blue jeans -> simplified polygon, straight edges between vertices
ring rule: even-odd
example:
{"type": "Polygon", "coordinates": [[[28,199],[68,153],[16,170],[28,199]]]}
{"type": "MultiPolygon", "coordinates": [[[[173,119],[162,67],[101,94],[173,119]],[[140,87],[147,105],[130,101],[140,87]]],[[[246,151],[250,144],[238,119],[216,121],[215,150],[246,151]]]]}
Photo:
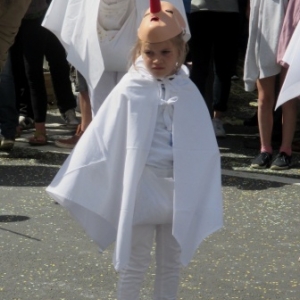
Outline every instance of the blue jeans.
{"type": "Polygon", "coordinates": [[[16,131],[16,128],[18,124],[18,113],[16,107],[16,101],[14,85],[14,80],[12,75],[12,71],[10,57],[9,55],[8,58],[4,66],[0,75],[0,125],[1,133],[5,138],[14,140],[16,131]]]}

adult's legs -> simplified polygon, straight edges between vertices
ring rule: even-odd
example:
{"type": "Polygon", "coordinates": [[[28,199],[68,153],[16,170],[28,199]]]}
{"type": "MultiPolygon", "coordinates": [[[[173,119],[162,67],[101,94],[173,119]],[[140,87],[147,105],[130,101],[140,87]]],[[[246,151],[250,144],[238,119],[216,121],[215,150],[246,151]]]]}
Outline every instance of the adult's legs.
{"type": "Polygon", "coordinates": [[[215,26],[219,29],[215,31],[214,43],[213,58],[214,81],[213,82],[213,102],[214,118],[220,118],[223,112],[227,110],[227,103],[229,98],[231,86],[231,79],[235,65],[236,57],[236,52],[238,47],[239,19],[239,13],[215,13],[215,26]]]}
{"type": "Polygon", "coordinates": [[[257,169],[266,168],[270,166],[272,161],[272,151],[273,153],[272,144],[273,113],[276,95],[275,88],[276,80],[276,76],[272,76],[257,80],[258,98],[258,122],[260,138],[260,145],[261,143],[260,153],[251,163],[251,167],[257,169]]]}
{"type": "Polygon", "coordinates": [[[281,142],[280,152],[283,151],[290,155],[292,150],[291,147],[293,140],[296,126],[297,114],[297,100],[293,99],[283,104],[282,109],[282,144],[281,142]]]}
{"type": "Polygon", "coordinates": [[[273,112],[275,101],[275,90],[276,76],[273,76],[257,80],[258,98],[258,119],[259,129],[261,148],[261,152],[267,152],[272,153],[272,146],[271,141],[273,122],[273,112]]]}
{"type": "Polygon", "coordinates": [[[210,66],[210,62],[212,51],[213,35],[210,30],[200,30],[203,28],[213,28],[210,26],[214,25],[212,21],[213,13],[205,11],[199,11],[191,13],[189,19],[190,23],[191,37],[189,44],[190,48],[190,56],[192,60],[192,66],[190,76],[191,79],[196,85],[203,96],[210,111],[212,106],[206,94],[207,80],[209,76],[210,66]]]}
{"type": "MultiPolygon", "coordinates": [[[[288,154],[289,155],[291,155],[292,149],[291,145],[293,140],[296,127],[297,117],[297,101],[298,100],[294,99],[283,104],[282,109],[282,141],[280,149],[280,152],[284,152],[288,154]]],[[[280,77],[280,85],[282,86],[284,80],[287,72],[287,68],[282,68],[281,76],[280,77]]]]}
{"type": "Polygon", "coordinates": [[[88,90],[88,86],[83,76],[77,71],[76,76],[76,89],[78,92],[79,102],[81,114],[81,122],[78,126],[75,135],[67,139],[60,139],[55,141],[55,145],[61,148],[67,148],[71,149],[75,147],[75,146],[86,129],[91,122],[92,120],[92,115],[91,104],[88,90]]]}
{"type": "Polygon", "coordinates": [[[15,42],[10,49],[12,68],[15,86],[16,101],[16,105],[19,115],[19,123],[20,127],[18,129],[19,131],[25,129],[31,128],[34,126],[33,123],[34,115],[32,109],[31,99],[30,94],[29,87],[26,75],[23,56],[22,45],[22,39],[20,33],[16,37],[15,42]]]}
{"type": "Polygon", "coordinates": [[[92,121],[92,115],[90,99],[88,92],[89,91],[81,91],[83,92],[79,92],[79,98],[81,114],[81,130],[84,132],[92,121]]]}
{"type": "Polygon", "coordinates": [[[50,31],[43,27],[43,32],[46,38],[45,47],[45,55],[47,62],[48,60],[53,86],[57,101],[57,105],[61,114],[63,114],[70,109],[76,109],[76,100],[73,94],[71,84],[70,77],[70,67],[66,58],[66,53],[62,45],[56,36],[50,31]]]}
{"type": "MultiPolygon", "coordinates": [[[[292,164],[292,144],[295,131],[297,115],[297,99],[293,99],[282,105],[282,136],[280,149],[278,154],[273,162],[272,161],[271,169],[279,170],[288,169],[292,164]]],[[[280,87],[284,80],[286,73],[287,69],[282,68],[280,79],[280,87]]]]}
{"type": "Polygon", "coordinates": [[[46,144],[46,129],[45,125],[47,109],[47,96],[44,78],[43,70],[44,48],[44,36],[41,24],[43,18],[37,18],[39,19],[27,20],[23,20],[20,30],[22,30],[22,45],[24,60],[26,74],[30,90],[32,107],[34,114],[35,127],[36,131],[35,136],[29,140],[30,143],[35,144],[46,144]]]}

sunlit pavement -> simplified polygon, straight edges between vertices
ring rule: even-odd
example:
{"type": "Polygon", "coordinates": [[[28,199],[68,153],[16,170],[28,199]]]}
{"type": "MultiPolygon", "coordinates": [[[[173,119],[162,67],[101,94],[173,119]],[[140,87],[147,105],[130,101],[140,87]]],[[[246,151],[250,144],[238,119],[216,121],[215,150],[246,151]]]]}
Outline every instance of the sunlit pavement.
{"type": "MultiPolygon", "coordinates": [[[[222,157],[222,174],[224,202],[224,228],[210,236],[202,243],[190,264],[183,269],[178,297],[185,300],[200,299],[241,299],[245,300],[270,299],[300,299],[300,231],[300,176],[299,154],[293,153],[294,168],[286,171],[274,171],[268,170],[256,171],[249,169],[249,162],[257,154],[257,150],[244,147],[245,138],[255,138],[255,130],[238,126],[226,125],[227,139],[218,140],[222,157]]],[[[31,147],[26,141],[32,132],[25,132],[17,141],[13,150],[9,153],[0,153],[0,256],[1,262],[0,285],[0,300],[48,300],[115,299],[117,275],[112,265],[112,246],[102,254],[97,247],[85,234],[80,227],[61,206],[57,205],[45,194],[45,189],[71,150],[57,148],[53,142],[57,137],[71,136],[74,131],[63,126],[58,116],[52,113],[48,119],[49,145],[40,147],[31,147]]],[[[155,269],[153,263],[147,274],[140,299],[151,299],[155,269]]]]}

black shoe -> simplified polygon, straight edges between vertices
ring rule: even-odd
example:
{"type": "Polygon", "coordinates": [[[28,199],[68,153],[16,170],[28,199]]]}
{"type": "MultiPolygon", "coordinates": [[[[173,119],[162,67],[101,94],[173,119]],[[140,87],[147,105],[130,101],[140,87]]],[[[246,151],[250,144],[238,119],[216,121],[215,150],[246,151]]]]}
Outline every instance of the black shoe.
{"type": "Polygon", "coordinates": [[[291,165],[291,156],[288,155],[284,152],[280,152],[276,157],[274,161],[272,162],[271,169],[274,170],[282,170],[289,169],[291,165]]]}
{"type": "Polygon", "coordinates": [[[272,160],[272,154],[271,154],[267,152],[262,152],[252,160],[250,167],[256,169],[264,169],[270,167],[272,160]]]}

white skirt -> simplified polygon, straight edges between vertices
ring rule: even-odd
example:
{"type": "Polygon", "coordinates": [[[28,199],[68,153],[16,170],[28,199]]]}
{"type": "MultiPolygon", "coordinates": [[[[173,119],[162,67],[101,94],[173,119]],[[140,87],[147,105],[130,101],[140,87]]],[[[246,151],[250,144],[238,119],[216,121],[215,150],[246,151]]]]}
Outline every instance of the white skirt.
{"type": "Polygon", "coordinates": [[[142,224],[171,224],[173,217],[173,202],[174,188],[173,169],[160,169],[146,165],[141,177],[138,188],[133,219],[133,225],[142,224]]]}

